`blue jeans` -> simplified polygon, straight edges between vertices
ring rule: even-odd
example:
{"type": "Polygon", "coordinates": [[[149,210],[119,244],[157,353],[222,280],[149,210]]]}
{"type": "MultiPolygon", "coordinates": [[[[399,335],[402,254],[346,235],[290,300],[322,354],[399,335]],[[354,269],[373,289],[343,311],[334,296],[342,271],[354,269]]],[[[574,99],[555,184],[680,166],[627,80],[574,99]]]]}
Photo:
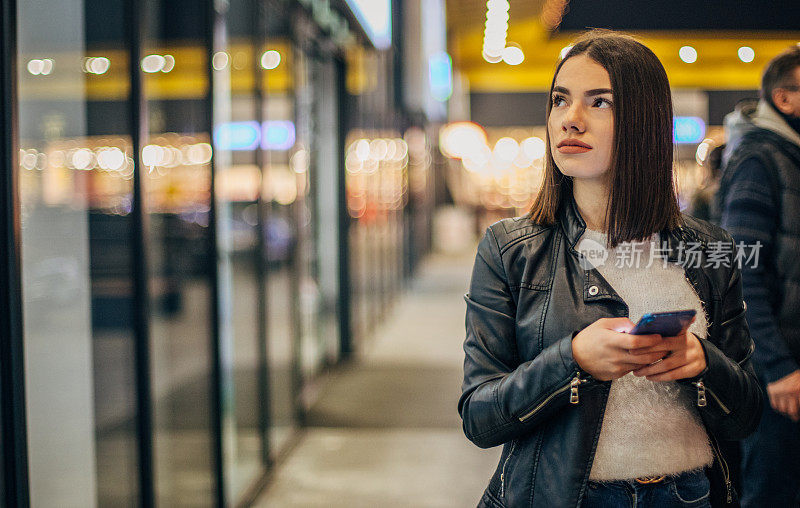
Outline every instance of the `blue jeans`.
{"type": "MultiPolygon", "coordinates": [[[[784,508],[800,506],[800,424],[793,422],[787,417],[775,412],[771,407],[768,400],[765,401],[762,417],[756,431],[742,442],[742,487],[741,504],[743,508],[784,508]]],[[[762,385],[765,394],[767,388],[762,385]]]]}
{"type": "Polygon", "coordinates": [[[710,483],[703,471],[684,473],[675,477],[668,477],[659,483],[647,484],[641,484],[633,480],[605,482],[598,482],[590,481],[581,508],[710,508],[710,483]]]}

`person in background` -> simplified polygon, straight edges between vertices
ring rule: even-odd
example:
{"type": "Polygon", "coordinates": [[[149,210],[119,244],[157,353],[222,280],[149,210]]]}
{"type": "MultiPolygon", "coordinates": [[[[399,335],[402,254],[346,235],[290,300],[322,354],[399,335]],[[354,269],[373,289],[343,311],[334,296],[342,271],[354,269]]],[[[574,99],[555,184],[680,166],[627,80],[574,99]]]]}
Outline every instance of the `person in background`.
{"type": "Polygon", "coordinates": [[[718,191],[721,174],[721,164],[722,154],[725,148],[725,143],[714,147],[708,154],[703,164],[706,169],[706,176],[701,186],[693,195],[686,213],[696,218],[708,221],[712,221],[713,213],[713,205],[715,197],[718,191]]]}
{"type": "Polygon", "coordinates": [[[800,342],[800,203],[800,46],[793,46],[770,61],[762,76],[761,98],[756,107],[741,107],[727,119],[735,132],[744,133],[736,139],[729,139],[725,166],[718,196],[722,226],[730,232],[736,241],[758,252],[759,262],[742,266],[744,298],[748,307],[747,318],[756,347],[753,362],[760,380],[769,398],[757,431],[742,443],[742,505],[746,507],[795,507],[800,500],[800,342]]]}

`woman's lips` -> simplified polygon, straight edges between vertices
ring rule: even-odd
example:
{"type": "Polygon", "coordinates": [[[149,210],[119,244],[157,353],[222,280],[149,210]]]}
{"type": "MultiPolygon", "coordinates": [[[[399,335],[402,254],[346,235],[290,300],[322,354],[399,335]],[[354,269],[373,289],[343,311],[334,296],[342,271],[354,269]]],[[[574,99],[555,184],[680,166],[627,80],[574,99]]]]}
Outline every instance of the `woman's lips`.
{"type": "Polygon", "coordinates": [[[557,148],[560,153],[567,154],[574,154],[585,153],[593,148],[589,145],[575,139],[566,139],[557,144],[557,148]]]}
{"type": "Polygon", "coordinates": [[[591,148],[585,146],[575,145],[562,145],[557,148],[560,153],[567,154],[576,154],[588,152],[591,148]]]}

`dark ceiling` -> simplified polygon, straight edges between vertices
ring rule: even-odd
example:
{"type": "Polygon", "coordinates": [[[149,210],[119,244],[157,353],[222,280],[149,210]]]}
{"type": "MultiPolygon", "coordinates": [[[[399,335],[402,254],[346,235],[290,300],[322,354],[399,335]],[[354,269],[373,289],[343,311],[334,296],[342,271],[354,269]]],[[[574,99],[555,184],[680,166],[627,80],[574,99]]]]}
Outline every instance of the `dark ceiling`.
{"type": "Polygon", "coordinates": [[[749,0],[745,1],[717,0],[570,0],[567,5],[560,28],[567,31],[580,30],[590,27],[630,30],[723,30],[793,31],[800,30],[800,0],[749,0]]]}

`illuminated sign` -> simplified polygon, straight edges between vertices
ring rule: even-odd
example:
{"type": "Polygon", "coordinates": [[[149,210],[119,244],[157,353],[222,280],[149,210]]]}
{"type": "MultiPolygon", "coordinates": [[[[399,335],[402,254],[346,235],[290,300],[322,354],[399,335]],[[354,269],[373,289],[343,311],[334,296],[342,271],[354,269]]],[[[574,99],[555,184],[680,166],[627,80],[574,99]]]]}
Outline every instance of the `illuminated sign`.
{"type": "Polygon", "coordinates": [[[296,136],[294,123],[290,121],[267,121],[263,123],[262,135],[262,148],[269,150],[288,150],[294,145],[296,136]]]}
{"type": "Polygon", "coordinates": [[[259,146],[260,128],[258,123],[254,121],[245,121],[241,122],[229,122],[218,125],[214,131],[214,143],[217,148],[224,150],[253,150],[259,146]]]}
{"type": "Polygon", "coordinates": [[[254,150],[260,147],[266,150],[284,151],[290,149],[294,145],[296,136],[294,123],[290,121],[265,121],[260,125],[254,121],[227,122],[219,125],[214,129],[214,144],[219,150],[241,151],[254,150]]]}
{"type": "Polygon", "coordinates": [[[439,52],[429,57],[429,81],[432,97],[436,100],[442,102],[447,101],[452,93],[452,64],[450,56],[445,52],[439,52]]]}
{"type": "Polygon", "coordinates": [[[391,0],[346,0],[346,2],[362,26],[375,47],[378,49],[386,49],[390,47],[391,43],[391,0]]]}
{"type": "Polygon", "coordinates": [[[706,128],[705,123],[700,117],[689,117],[675,116],[673,122],[673,138],[674,142],[679,144],[698,143],[704,140],[706,128]]]}

